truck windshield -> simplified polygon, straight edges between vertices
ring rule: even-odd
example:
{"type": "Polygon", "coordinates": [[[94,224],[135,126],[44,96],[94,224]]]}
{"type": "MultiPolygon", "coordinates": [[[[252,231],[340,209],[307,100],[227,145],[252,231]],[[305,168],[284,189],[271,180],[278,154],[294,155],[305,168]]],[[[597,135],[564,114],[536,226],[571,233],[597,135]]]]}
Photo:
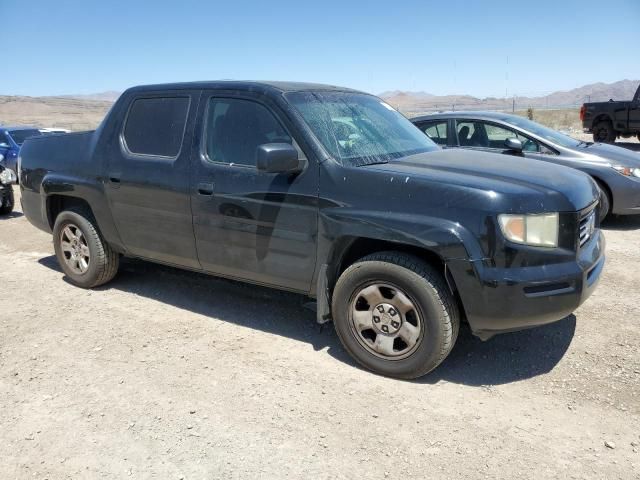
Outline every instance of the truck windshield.
{"type": "Polygon", "coordinates": [[[567,148],[577,147],[582,142],[569,136],[541,125],[525,118],[514,115],[508,115],[501,118],[501,120],[511,124],[540,137],[567,148]]]}
{"type": "Polygon", "coordinates": [[[34,136],[41,135],[41,131],[34,129],[25,129],[23,130],[13,130],[9,132],[9,134],[17,145],[21,146],[27,138],[34,136]]]}
{"type": "Polygon", "coordinates": [[[440,148],[402,115],[381,100],[371,95],[346,92],[294,92],[286,95],[287,100],[298,110],[310,128],[329,153],[345,165],[359,166],[377,163],[385,163],[391,160],[415,154],[436,150],[440,148]]]}

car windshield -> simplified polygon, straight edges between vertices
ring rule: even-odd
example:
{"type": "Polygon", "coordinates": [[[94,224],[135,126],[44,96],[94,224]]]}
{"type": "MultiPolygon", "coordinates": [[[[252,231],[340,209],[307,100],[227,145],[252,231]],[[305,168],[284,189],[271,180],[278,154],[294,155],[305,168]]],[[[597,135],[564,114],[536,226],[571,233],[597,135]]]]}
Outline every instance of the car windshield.
{"type": "Polygon", "coordinates": [[[582,142],[569,136],[522,117],[512,115],[501,117],[501,120],[508,123],[521,128],[526,131],[564,147],[570,148],[578,146],[582,142]]]}
{"type": "Polygon", "coordinates": [[[385,163],[391,160],[415,154],[436,150],[440,148],[402,115],[383,101],[371,95],[346,92],[294,92],[286,95],[287,100],[294,105],[313,132],[329,153],[346,165],[358,166],[379,163],[385,163]]]}
{"type": "Polygon", "coordinates": [[[35,129],[26,129],[22,130],[10,130],[9,134],[17,145],[21,146],[27,138],[34,136],[42,135],[40,131],[35,129]]]}

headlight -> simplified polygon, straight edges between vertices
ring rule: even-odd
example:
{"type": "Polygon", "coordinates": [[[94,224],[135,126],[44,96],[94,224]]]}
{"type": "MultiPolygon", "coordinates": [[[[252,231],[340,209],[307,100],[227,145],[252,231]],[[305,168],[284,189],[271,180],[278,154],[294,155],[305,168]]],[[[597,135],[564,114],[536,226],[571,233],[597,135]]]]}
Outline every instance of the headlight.
{"type": "Polygon", "coordinates": [[[612,169],[613,168],[621,174],[625,176],[631,176],[635,177],[640,178],[640,168],[634,167],[628,167],[620,165],[612,165],[612,169]]]}
{"type": "Polygon", "coordinates": [[[558,213],[549,213],[545,214],[523,215],[502,214],[498,216],[499,224],[503,235],[509,240],[515,243],[537,246],[550,247],[557,247],[558,243],[559,219],[558,213]]]}
{"type": "Polygon", "coordinates": [[[0,182],[6,185],[8,185],[16,182],[17,179],[16,174],[10,169],[6,168],[0,172],[0,182]]]}

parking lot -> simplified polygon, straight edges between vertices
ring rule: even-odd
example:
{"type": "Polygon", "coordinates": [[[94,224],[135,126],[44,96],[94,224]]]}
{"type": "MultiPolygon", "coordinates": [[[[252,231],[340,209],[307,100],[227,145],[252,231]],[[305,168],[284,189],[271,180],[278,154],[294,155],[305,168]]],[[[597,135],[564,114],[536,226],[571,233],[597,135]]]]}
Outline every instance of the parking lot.
{"type": "Polygon", "coordinates": [[[30,226],[18,207],[11,216],[0,218],[0,468],[2,478],[260,478],[585,478],[640,479],[640,226],[640,218],[617,217],[604,224],[608,257],[602,280],[594,295],[572,315],[547,327],[503,335],[482,343],[464,327],[451,355],[435,372],[413,383],[387,379],[359,369],[342,349],[330,324],[321,329],[302,297],[132,260],[125,261],[115,282],[89,292],[67,284],[55,260],[50,236],[30,226]]]}

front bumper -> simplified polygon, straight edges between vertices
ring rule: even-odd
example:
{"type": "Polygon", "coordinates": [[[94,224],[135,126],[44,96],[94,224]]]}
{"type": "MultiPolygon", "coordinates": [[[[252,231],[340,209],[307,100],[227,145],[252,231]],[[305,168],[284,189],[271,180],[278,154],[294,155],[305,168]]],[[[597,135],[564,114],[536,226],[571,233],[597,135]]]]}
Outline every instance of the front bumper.
{"type": "Polygon", "coordinates": [[[629,215],[640,214],[640,179],[631,178],[616,174],[613,180],[610,180],[609,185],[612,195],[612,199],[613,203],[611,213],[619,215],[629,215]]]}
{"type": "Polygon", "coordinates": [[[454,260],[447,263],[461,298],[465,313],[474,334],[485,340],[498,333],[520,330],[553,322],[564,318],[570,314],[590,296],[598,283],[605,261],[605,238],[600,230],[591,240],[581,247],[576,259],[570,262],[531,267],[494,268],[481,261],[454,260]]]}

